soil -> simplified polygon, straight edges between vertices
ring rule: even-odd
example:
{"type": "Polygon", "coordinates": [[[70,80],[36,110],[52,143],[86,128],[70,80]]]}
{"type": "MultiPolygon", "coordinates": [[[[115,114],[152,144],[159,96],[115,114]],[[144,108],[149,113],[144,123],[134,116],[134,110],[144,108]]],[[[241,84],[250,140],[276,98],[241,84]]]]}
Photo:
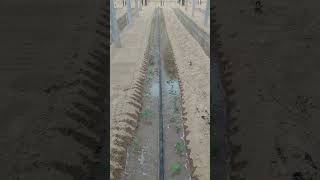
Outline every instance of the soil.
{"type": "Polygon", "coordinates": [[[132,141],[135,134],[135,130],[137,126],[139,112],[141,111],[143,90],[143,82],[145,78],[147,65],[147,60],[144,55],[146,49],[148,44],[148,36],[145,35],[150,33],[150,25],[154,8],[151,5],[146,7],[143,7],[139,17],[136,17],[133,24],[129,27],[125,28],[120,34],[121,48],[117,48],[111,45],[110,50],[110,84],[111,90],[110,94],[111,112],[110,116],[111,120],[110,125],[111,129],[110,136],[111,159],[110,162],[111,170],[110,175],[111,179],[120,179],[123,175],[128,146],[132,141]]]}
{"type": "Polygon", "coordinates": [[[103,115],[104,102],[106,97],[106,63],[99,60],[108,58],[106,40],[101,34],[106,33],[106,10],[104,1],[81,1],[77,0],[61,1],[44,1],[40,0],[28,1],[16,1],[2,0],[0,4],[1,23],[0,28],[1,33],[0,58],[0,97],[1,101],[0,110],[0,169],[0,179],[7,180],[15,179],[26,180],[55,180],[88,179],[92,177],[103,178],[105,174],[106,160],[99,154],[103,151],[101,135],[104,119],[103,115]],[[91,75],[102,78],[93,80],[91,75]],[[87,85],[95,86],[95,90],[90,89],[87,85]],[[97,95],[100,99],[96,99],[97,95]]]}
{"type": "Polygon", "coordinates": [[[229,114],[236,121],[228,128],[237,130],[229,136],[234,149],[232,165],[234,178],[267,180],[320,179],[320,134],[318,130],[320,113],[319,109],[320,99],[319,93],[320,87],[317,83],[320,79],[318,68],[320,54],[318,50],[320,45],[320,23],[318,7],[320,1],[312,0],[305,1],[291,0],[275,0],[261,1],[262,7],[256,9],[256,1],[250,0],[241,1],[231,0],[216,0],[214,10],[216,14],[214,18],[221,27],[218,31],[222,43],[221,52],[225,53],[221,60],[232,63],[232,86],[236,93],[229,97],[236,105],[229,114]]]}
{"type": "Polygon", "coordinates": [[[174,62],[172,50],[166,32],[163,16],[161,10],[157,9],[153,17],[153,21],[151,25],[151,33],[149,39],[149,45],[147,50],[148,64],[147,73],[144,85],[144,94],[142,102],[142,111],[140,112],[138,125],[135,136],[131,145],[128,149],[125,174],[125,179],[135,180],[136,179],[149,179],[151,180],[159,178],[159,169],[161,161],[159,155],[160,151],[159,147],[159,143],[163,143],[163,157],[164,175],[165,179],[179,179],[183,180],[190,179],[190,170],[185,147],[184,136],[184,132],[182,124],[181,103],[180,94],[176,69],[174,62]],[[179,170],[174,173],[170,168],[177,162],[179,170]],[[160,139],[160,130],[163,134],[163,140],[160,139]],[[161,76],[161,91],[160,88],[160,81],[159,76],[161,76]],[[180,150],[177,153],[177,147],[180,150]],[[180,142],[178,147],[175,146],[180,142]],[[180,129],[178,132],[177,127],[180,129]],[[160,102],[162,107],[160,108],[160,102]]]}
{"type": "Polygon", "coordinates": [[[124,180],[133,180],[146,179],[148,180],[157,179],[159,172],[159,114],[160,116],[159,108],[160,104],[159,99],[159,67],[157,66],[159,59],[157,59],[159,53],[155,47],[157,42],[156,41],[156,37],[155,12],[152,15],[152,19],[150,32],[148,44],[147,55],[147,66],[146,77],[144,83],[142,103],[142,107],[139,116],[137,128],[132,142],[130,146],[127,150],[125,173],[124,180]]]}
{"type": "Polygon", "coordinates": [[[186,29],[175,14],[172,8],[163,7],[163,13],[165,18],[169,39],[172,45],[173,52],[175,57],[182,100],[182,104],[183,124],[184,124],[187,148],[188,155],[193,178],[197,177],[199,179],[204,180],[208,180],[210,175],[209,171],[210,167],[209,155],[210,150],[209,145],[209,111],[210,107],[209,103],[210,89],[209,84],[210,80],[209,75],[209,58],[200,45],[186,29]]]}

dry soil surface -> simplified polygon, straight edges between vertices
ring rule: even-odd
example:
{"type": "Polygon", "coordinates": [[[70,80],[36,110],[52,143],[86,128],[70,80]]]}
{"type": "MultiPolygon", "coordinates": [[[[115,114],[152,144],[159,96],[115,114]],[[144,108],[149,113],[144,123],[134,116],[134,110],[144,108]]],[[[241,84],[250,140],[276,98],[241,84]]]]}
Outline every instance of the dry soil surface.
{"type": "Polygon", "coordinates": [[[241,145],[241,152],[235,156],[235,162],[244,162],[234,166],[234,173],[247,179],[274,180],[320,179],[320,133],[319,128],[320,87],[318,83],[320,79],[319,62],[320,52],[320,20],[319,1],[313,0],[302,1],[296,0],[275,0],[261,1],[263,6],[260,12],[255,11],[255,1],[251,0],[238,1],[234,0],[215,0],[216,21],[222,26],[219,30],[222,43],[223,59],[231,61],[233,65],[233,83],[236,93],[233,98],[238,106],[232,111],[232,116],[238,118],[234,125],[239,127],[239,131],[231,137],[231,142],[235,145],[241,145]]]}

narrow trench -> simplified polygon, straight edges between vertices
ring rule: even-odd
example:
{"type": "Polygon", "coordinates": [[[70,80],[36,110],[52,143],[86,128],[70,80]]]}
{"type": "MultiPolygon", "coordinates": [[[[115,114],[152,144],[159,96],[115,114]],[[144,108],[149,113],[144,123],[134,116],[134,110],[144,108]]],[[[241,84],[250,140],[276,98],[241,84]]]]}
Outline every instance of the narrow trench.
{"type": "Polygon", "coordinates": [[[164,179],[169,180],[173,179],[178,180],[187,180],[191,178],[184,137],[184,131],[182,121],[181,98],[176,68],[174,62],[174,56],[169,39],[167,34],[164,17],[160,8],[156,8],[152,19],[148,45],[147,50],[147,56],[148,63],[144,85],[143,106],[139,116],[138,126],[133,141],[127,150],[126,166],[123,180],[147,180],[164,179]],[[163,152],[163,160],[161,160],[161,152],[163,152]]]}
{"type": "MultiPolygon", "coordinates": [[[[192,36],[200,45],[208,57],[211,56],[210,67],[210,73],[213,73],[210,87],[212,96],[211,97],[212,120],[213,127],[209,130],[213,132],[210,140],[212,164],[213,170],[210,175],[214,179],[225,180],[230,179],[231,173],[231,166],[229,162],[232,158],[231,145],[229,141],[229,135],[230,129],[228,129],[230,124],[228,120],[230,119],[229,115],[232,105],[230,100],[233,90],[231,87],[231,65],[222,61],[222,56],[223,54],[220,50],[221,42],[217,39],[218,35],[216,33],[212,34],[214,41],[210,45],[210,35],[203,30],[178,8],[174,8],[174,11],[181,23],[192,36]],[[212,46],[212,50],[210,50],[210,46],[212,46]]],[[[213,26],[214,32],[215,32],[220,28],[215,22],[213,26]]],[[[241,149],[239,146],[233,146],[233,153],[241,149]]],[[[210,13],[214,12],[210,9],[210,13]]]]}

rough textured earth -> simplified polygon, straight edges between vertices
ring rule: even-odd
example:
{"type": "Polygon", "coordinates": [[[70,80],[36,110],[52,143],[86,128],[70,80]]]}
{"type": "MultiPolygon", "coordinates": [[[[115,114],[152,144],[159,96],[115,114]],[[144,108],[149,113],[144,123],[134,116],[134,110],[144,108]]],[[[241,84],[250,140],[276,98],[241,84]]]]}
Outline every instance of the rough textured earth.
{"type": "Polygon", "coordinates": [[[107,50],[106,40],[103,36],[106,30],[106,2],[99,0],[92,1],[74,0],[65,1],[61,0],[49,1],[38,0],[28,1],[20,1],[2,0],[0,4],[1,23],[0,28],[0,97],[1,101],[0,110],[0,179],[7,180],[15,179],[26,180],[56,180],[87,179],[94,177],[103,176],[106,163],[100,160],[101,145],[99,131],[103,121],[103,102],[106,95],[106,68],[107,50]],[[89,90],[93,85],[95,90],[89,90]],[[102,92],[97,96],[97,91],[102,92]],[[101,68],[95,68],[97,64],[101,68]],[[101,97],[97,101],[96,96],[101,97]]]}
{"type": "Polygon", "coordinates": [[[240,1],[232,0],[215,0],[215,18],[221,27],[218,31],[221,36],[223,56],[221,60],[230,61],[233,66],[233,84],[235,91],[233,98],[236,104],[231,114],[237,119],[232,128],[239,129],[231,137],[231,142],[235,145],[239,145],[240,150],[233,158],[233,172],[235,176],[263,180],[319,179],[320,145],[319,123],[320,87],[317,83],[320,79],[318,68],[320,64],[319,59],[320,55],[319,50],[320,35],[319,2],[315,0],[302,1],[294,0],[276,0],[262,1],[263,8],[255,10],[255,1],[251,0],[240,1]]]}

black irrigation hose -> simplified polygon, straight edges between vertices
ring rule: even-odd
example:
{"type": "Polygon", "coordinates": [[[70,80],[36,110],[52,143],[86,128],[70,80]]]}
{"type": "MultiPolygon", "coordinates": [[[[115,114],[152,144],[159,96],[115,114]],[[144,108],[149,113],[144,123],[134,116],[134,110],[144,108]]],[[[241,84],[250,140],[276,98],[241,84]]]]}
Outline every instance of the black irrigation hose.
{"type": "Polygon", "coordinates": [[[162,111],[163,113],[162,106],[163,106],[162,101],[162,76],[161,64],[160,45],[160,27],[159,22],[160,24],[159,15],[159,6],[157,9],[157,22],[158,30],[157,28],[158,46],[158,56],[159,74],[159,93],[160,97],[159,104],[160,111],[158,112],[160,113],[159,118],[160,129],[159,134],[160,135],[159,139],[160,157],[159,176],[159,180],[164,180],[164,150],[163,146],[164,142],[163,135],[163,116],[162,111]]]}

